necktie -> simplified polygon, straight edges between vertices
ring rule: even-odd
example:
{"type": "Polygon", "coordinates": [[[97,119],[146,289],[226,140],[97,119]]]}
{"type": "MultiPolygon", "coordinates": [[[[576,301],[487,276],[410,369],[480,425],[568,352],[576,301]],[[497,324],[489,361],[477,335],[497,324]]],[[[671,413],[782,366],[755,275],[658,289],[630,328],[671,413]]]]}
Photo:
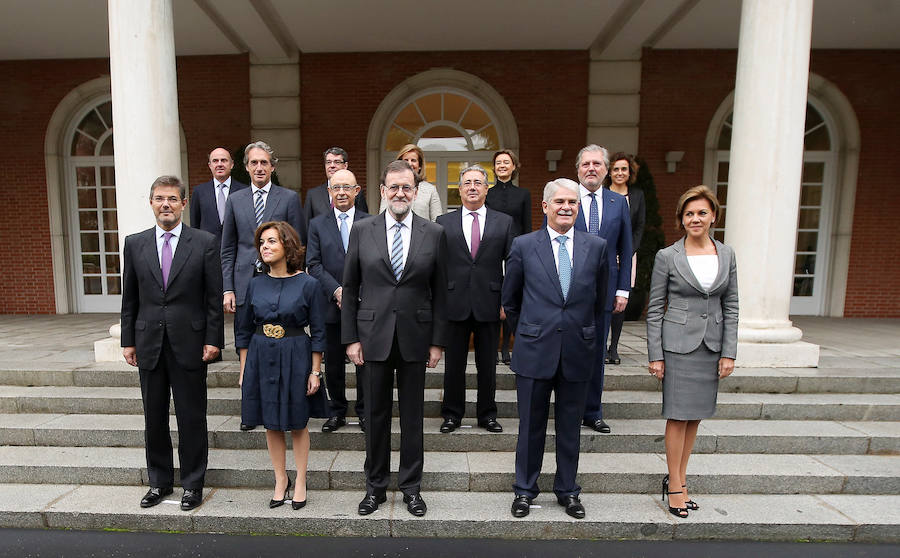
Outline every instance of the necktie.
{"type": "Polygon", "coordinates": [[[403,271],[403,243],[401,233],[402,223],[398,223],[393,226],[395,230],[391,253],[391,263],[395,278],[399,281],[403,271]]]}
{"type": "Polygon", "coordinates": [[[226,198],[224,190],[225,187],[223,183],[218,186],[217,202],[217,206],[220,223],[224,222],[225,207],[226,203],[226,198]]]}
{"type": "Polygon", "coordinates": [[[340,222],[340,233],[345,254],[347,250],[349,243],[349,228],[347,222],[349,216],[345,213],[341,213],[339,216],[340,222]]]}
{"type": "Polygon", "coordinates": [[[161,270],[164,288],[167,288],[167,285],[173,257],[172,250],[170,243],[170,239],[173,237],[173,233],[169,232],[164,232],[164,241],[161,253],[161,270]]]}
{"type": "Polygon", "coordinates": [[[589,194],[591,198],[589,223],[588,232],[592,234],[599,234],[599,214],[596,196],[595,192],[592,192],[589,194]]]}
{"type": "Polygon", "coordinates": [[[259,227],[262,223],[263,214],[264,210],[264,203],[263,199],[264,189],[256,189],[255,212],[256,223],[259,227]]]}
{"type": "Polygon", "coordinates": [[[571,279],[572,268],[568,251],[566,246],[567,236],[561,235],[556,238],[559,243],[558,260],[559,258],[559,278],[561,288],[564,298],[567,298],[571,279]]]}
{"type": "Polygon", "coordinates": [[[472,259],[474,260],[480,246],[480,227],[477,212],[471,212],[473,219],[471,228],[470,251],[472,259]]]}

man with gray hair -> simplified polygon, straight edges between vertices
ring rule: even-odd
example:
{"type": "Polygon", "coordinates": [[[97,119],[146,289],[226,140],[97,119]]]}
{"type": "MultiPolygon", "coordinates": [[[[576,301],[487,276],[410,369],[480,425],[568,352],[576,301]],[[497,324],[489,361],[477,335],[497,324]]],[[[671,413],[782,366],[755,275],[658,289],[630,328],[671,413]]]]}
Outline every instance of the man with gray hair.
{"type": "MultiPolygon", "coordinates": [[[[221,258],[224,291],[223,304],[225,312],[234,313],[245,303],[245,296],[252,276],[263,273],[262,263],[258,260],[254,237],[257,227],[263,222],[286,221],[298,232],[302,243],[306,245],[306,229],[299,197],[296,192],[272,184],[271,177],[277,162],[273,149],[264,141],[256,141],[246,146],[244,153],[244,164],[251,178],[251,187],[235,192],[227,198],[223,224],[221,258]]],[[[241,423],[242,431],[254,428],[241,423]]]]}
{"type": "Polygon", "coordinates": [[[599,333],[603,346],[597,354],[598,362],[590,386],[582,424],[598,432],[609,433],[611,429],[603,419],[601,402],[604,380],[604,362],[612,313],[622,312],[626,307],[631,286],[632,239],[629,205],[625,197],[602,186],[608,172],[609,162],[608,150],[592,143],[579,151],[576,162],[576,168],[580,184],[578,195],[581,209],[574,225],[576,230],[585,231],[606,240],[609,276],[606,297],[606,306],[602,327],[599,333]]]}
{"type": "Polygon", "coordinates": [[[557,467],[553,489],[558,502],[572,518],[585,518],[585,510],[579,499],[580,487],[576,482],[580,445],[580,428],[587,392],[603,342],[599,332],[602,325],[608,276],[606,242],[598,236],[575,230],[574,226],[579,210],[578,185],[569,179],[560,178],[550,182],[544,188],[542,207],[547,219],[547,227],[515,238],[508,258],[502,292],[502,305],[515,333],[516,345],[512,355],[511,368],[516,375],[517,403],[520,420],[516,451],[514,497],[510,512],[519,519],[529,514],[532,501],[539,493],[538,480],[542,466],[551,392],[555,394],[554,411],[557,467]]]}
{"type": "Polygon", "coordinates": [[[459,177],[459,189],[462,205],[460,209],[437,217],[437,223],[444,227],[447,240],[447,309],[448,327],[444,381],[444,392],[441,413],[444,419],[439,432],[450,433],[460,427],[465,411],[465,376],[470,337],[474,336],[475,361],[477,374],[477,399],[476,410],[477,424],[489,432],[502,433],[502,427],[496,419],[497,409],[495,398],[496,384],[496,350],[499,338],[500,320],[505,318],[500,302],[500,292],[503,279],[503,264],[511,246],[513,221],[509,215],[486,208],[485,201],[488,190],[487,173],[482,167],[476,165],[463,168],[459,177]]]}

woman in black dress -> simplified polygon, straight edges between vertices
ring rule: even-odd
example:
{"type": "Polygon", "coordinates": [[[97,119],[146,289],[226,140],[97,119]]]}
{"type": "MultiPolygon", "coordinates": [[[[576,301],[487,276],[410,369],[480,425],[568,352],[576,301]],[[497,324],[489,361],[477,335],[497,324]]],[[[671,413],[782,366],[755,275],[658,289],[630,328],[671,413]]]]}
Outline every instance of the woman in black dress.
{"type": "MultiPolygon", "coordinates": [[[[513,237],[531,232],[531,198],[529,190],[513,185],[512,181],[518,177],[520,165],[518,158],[512,150],[502,149],[493,155],[494,172],[496,177],[495,185],[489,189],[484,204],[491,209],[505,213],[511,216],[513,220],[513,237]]],[[[498,361],[508,365],[510,361],[509,346],[512,333],[505,318],[501,323],[501,355],[498,361]]]]}
{"type": "Polygon", "coordinates": [[[263,223],[255,233],[259,259],[267,266],[269,272],[254,277],[250,283],[245,303],[238,315],[235,344],[240,354],[242,399],[242,423],[255,426],[261,424],[266,428],[266,441],[275,474],[275,490],[268,507],[279,507],[290,498],[295,511],[306,505],[306,478],[310,441],[307,425],[309,417],[328,417],[324,390],[320,390],[322,354],[325,348],[324,319],[324,297],[319,282],[302,272],[304,256],[297,232],[288,224],[280,221],[263,223]],[[290,495],[290,481],[286,469],[286,448],[285,431],[291,432],[297,474],[294,493],[290,495]],[[310,332],[308,336],[304,329],[307,325],[310,332]]]}
{"type": "MultiPolygon", "coordinates": [[[[637,165],[632,155],[617,151],[611,158],[610,170],[604,182],[604,187],[624,196],[629,205],[633,245],[631,287],[634,288],[637,268],[637,253],[641,243],[646,221],[646,211],[644,194],[641,189],[633,187],[637,174],[637,165]]],[[[617,365],[621,363],[621,359],[617,351],[618,343],[624,323],[625,312],[611,314],[611,334],[610,343],[605,363],[617,365]]]]}

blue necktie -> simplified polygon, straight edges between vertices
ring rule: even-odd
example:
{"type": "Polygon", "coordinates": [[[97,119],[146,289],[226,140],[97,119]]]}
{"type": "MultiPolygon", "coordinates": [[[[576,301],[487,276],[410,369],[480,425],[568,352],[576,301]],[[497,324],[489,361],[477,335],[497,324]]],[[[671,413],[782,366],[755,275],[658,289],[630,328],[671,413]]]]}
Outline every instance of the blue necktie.
{"type": "Polygon", "coordinates": [[[263,214],[264,210],[264,203],[263,199],[264,189],[256,189],[255,209],[255,213],[256,223],[259,227],[262,223],[263,214]]]}
{"type": "Polygon", "coordinates": [[[349,216],[345,213],[341,213],[339,216],[340,221],[340,233],[344,250],[346,254],[348,248],[349,242],[349,228],[347,222],[349,216]]]}
{"type": "Polygon", "coordinates": [[[391,264],[395,278],[399,281],[403,271],[403,243],[401,233],[402,223],[398,223],[393,226],[395,230],[391,253],[391,264]]]}
{"type": "Polygon", "coordinates": [[[567,297],[571,280],[572,268],[570,258],[566,245],[567,237],[563,235],[559,235],[556,239],[559,243],[558,260],[559,258],[559,270],[558,270],[561,289],[565,300],[567,297]]]}
{"type": "Polygon", "coordinates": [[[599,214],[596,196],[595,192],[591,192],[590,195],[591,199],[588,232],[595,235],[599,233],[599,214]]]}

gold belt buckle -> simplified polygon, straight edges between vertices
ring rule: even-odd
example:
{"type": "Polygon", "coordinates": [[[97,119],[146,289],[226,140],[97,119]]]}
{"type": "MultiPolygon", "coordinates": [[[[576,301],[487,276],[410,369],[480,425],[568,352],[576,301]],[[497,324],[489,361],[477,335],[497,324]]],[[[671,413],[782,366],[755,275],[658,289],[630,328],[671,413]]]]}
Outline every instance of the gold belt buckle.
{"type": "Polygon", "coordinates": [[[265,336],[278,339],[282,338],[285,334],[285,330],[283,326],[279,325],[267,324],[263,324],[263,332],[265,336]]]}

